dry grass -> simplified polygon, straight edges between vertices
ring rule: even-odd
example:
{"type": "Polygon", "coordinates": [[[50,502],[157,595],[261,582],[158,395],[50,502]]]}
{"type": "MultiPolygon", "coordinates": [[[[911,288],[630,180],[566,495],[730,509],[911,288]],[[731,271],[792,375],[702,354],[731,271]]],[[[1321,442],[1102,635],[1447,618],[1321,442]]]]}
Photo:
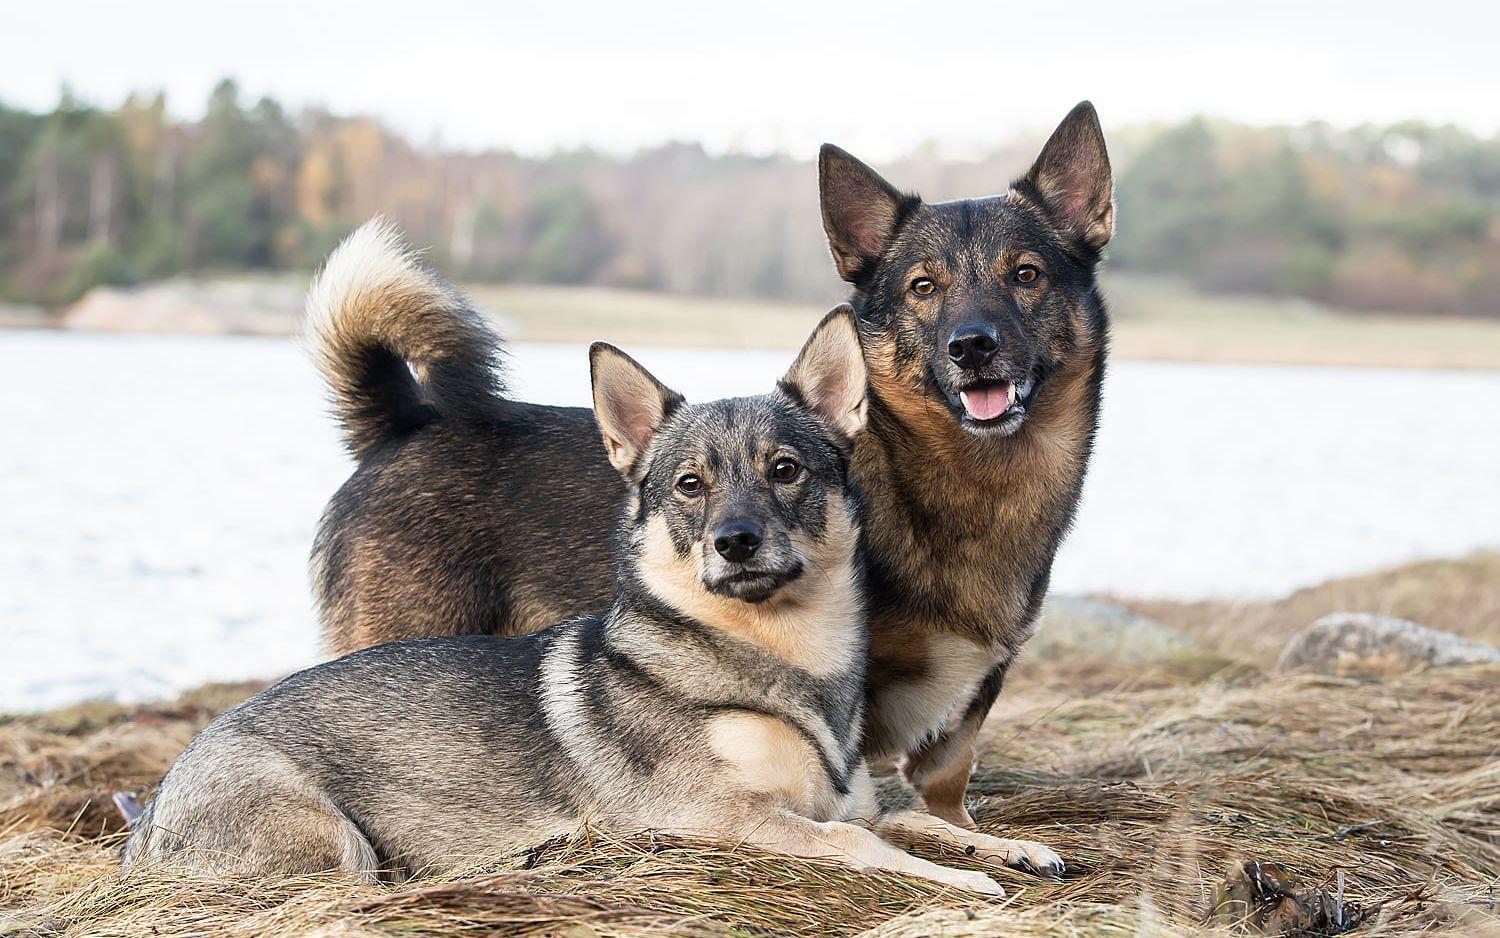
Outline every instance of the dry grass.
{"type": "Polygon", "coordinates": [[[835,291],[826,304],[811,302],[795,303],[765,300],[686,296],[605,288],[514,285],[466,285],[465,289],[481,307],[503,317],[502,329],[507,338],[519,341],[570,342],[610,341],[627,347],[639,345],[740,348],[799,348],[823,314],[840,300],[835,291]]]}
{"type": "MultiPolygon", "coordinates": [[[[1114,358],[1213,362],[1500,369],[1500,319],[1343,313],[1291,297],[1206,295],[1171,279],[1110,270],[1102,278],[1114,318],[1112,352],[1114,358]]],[[[629,346],[656,345],[732,348],[798,348],[824,312],[847,295],[831,276],[825,300],[793,301],[679,295],[613,288],[511,284],[465,284],[480,306],[502,318],[502,333],[510,340],[584,343],[602,339],[629,346]]],[[[305,279],[294,274],[225,277],[158,283],[129,295],[114,294],[69,327],[120,331],[285,334],[296,329],[305,279]]],[[[0,328],[43,328],[62,324],[56,319],[23,310],[9,316],[0,308],[0,328]]]]}
{"type": "Polygon", "coordinates": [[[1116,601],[1142,614],[1185,631],[1222,655],[1269,668],[1291,634],[1323,615],[1338,611],[1365,611],[1402,618],[1500,646],[1500,552],[1485,551],[1456,560],[1433,560],[1367,575],[1339,579],[1298,591],[1279,600],[1242,602],[1116,601]]]}
{"type": "Polygon", "coordinates": [[[1389,315],[1341,312],[1298,299],[1269,296],[1231,296],[1201,293],[1169,279],[1107,271],[1102,280],[1114,318],[1111,352],[1115,358],[1214,362],[1370,366],[1410,368],[1500,368],[1500,322],[1493,319],[1389,315]]]}
{"type": "MultiPolygon", "coordinates": [[[[1166,279],[1110,272],[1103,278],[1114,316],[1112,354],[1119,359],[1437,368],[1500,368],[1500,323],[1494,320],[1344,314],[1294,299],[1203,294],[1166,279]]],[[[704,347],[798,348],[823,313],[843,297],[834,285],[825,303],[682,296],[616,289],[508,284],[466,286],[482,307],[505,317],[504,333],[514,340],[587,342],[602,339],[626,345],[655,344],[704,347]]]]}
{"type": "Polygon", "coordinates": [[[829,935],[1188,935],[1206,932],[1216,890],[1232,866],[1251,859],[1294,872],[1305,889],[1334,889],[1341,872],[1346,904],[1363,909],[1362,934],[1500,934],[1500,668],[1424,672],[1377,682],[1267,674],[1277,640],[1332,606],[1401,612],[1478,637],[1495,637],[1500,559],[1485,555],[1335,583],[1260,607],[1155,607],[1195,635],[1247,637],[1243,655],[1230,655],[1227,637],[1214,655],[1222,666],[1164,670],[1142,682],[1139,667],[1032,662],[1015,677],[987,727],[974,793],[979,823],[987,831],[1044,840],[1069,858],[1067,878],[1054,884],[1006,871],[1007,899],[990,902],[899,877],[867,875],[722,845],[588,832],[467,877],[383,887],[354,886],[327,879],[191,881],[165,876],[119,877],[114,857],[120,827],[103,800],[111,790],[149,784],[210,715],[252,687],[211,687],[169,705],[134,709],[101,704],[0,721],[0,934],[129,935],[627,935],[654,934],[829,935]]]}

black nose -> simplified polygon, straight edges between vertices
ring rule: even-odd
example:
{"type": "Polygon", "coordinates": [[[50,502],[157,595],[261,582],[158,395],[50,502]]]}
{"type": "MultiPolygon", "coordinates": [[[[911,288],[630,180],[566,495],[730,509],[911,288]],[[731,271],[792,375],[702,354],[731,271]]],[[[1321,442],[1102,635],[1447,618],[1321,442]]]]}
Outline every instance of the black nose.
{"type": "Polygon", "coordinates": [[[763,540],[763,530],[757,523],[747,520],[734,520],[717,527],[714,536],[714,546],[717,552],[728,561],[739,563],[747,560],[753,556],[763,540]]]}
{"type": "Polygon", "coordinates": [[[957,366],[967,369],[976,369],[988,363],[999,348],[999,335],[992,326],[981,322],[972,322],[961,325],[951,334],[947,348],[949,358],[957,366]]]}

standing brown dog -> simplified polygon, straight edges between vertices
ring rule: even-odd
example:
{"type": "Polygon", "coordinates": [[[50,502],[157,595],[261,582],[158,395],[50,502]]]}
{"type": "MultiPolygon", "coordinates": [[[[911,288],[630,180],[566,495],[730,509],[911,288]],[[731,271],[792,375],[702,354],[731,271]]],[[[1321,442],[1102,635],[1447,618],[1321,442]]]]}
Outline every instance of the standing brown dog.
{"type": "MultiPolygon", "coordinates": [[[[871,645],[865,754],[873,759],[897,757],[933,814],[972,827],[964,801],[977,732],[998,693],[1007,668],[1035,625],[1057,547],[1073,519],[1095,432],[1107,341],[1107,317],[1095,272],[1113,228],[1111,172],[1094,108],[1084,102],[1061,123],[1028,173],[999,196],[932,204],[899,192],[868,167],[831,145],[819,157],[823,218],[838,271],[854,288],[852,302],[870,371],[868,428],[854,453],[853,471],[866,495],[871,645]]],[[[339,654],[388,640],[452,633],[514,634],[541,629],[582,608],[604,608],[611,596],[613,550],[605,531],[625,490],[599,449],[590,412],[507,400],[493,367],[501,343],[463,299],[415,260],[384,227],[366,226],[333,255],[309,299],[312,332],[358,467],[326,510],[313,555],[314,583],[330,648],[339,654]]]]}

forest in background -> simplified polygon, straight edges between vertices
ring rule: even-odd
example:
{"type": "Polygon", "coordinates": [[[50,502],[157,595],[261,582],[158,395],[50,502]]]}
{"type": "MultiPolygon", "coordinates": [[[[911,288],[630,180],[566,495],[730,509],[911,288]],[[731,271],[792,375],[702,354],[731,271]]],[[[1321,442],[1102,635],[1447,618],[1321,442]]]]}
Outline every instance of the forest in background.
{"type": "MultiPolygon", "coordinates": [[[[535,158],[500,150],[468,152],[416,144],[371,117],[336,115],[314,108],[293,113],[272,99],[247,101],[232,80],[217,85],[200,120],[176,119],[161,95],[136,95],[111,110],[64,93],[49,114],[0,106],[0,299],[59,307],[98,285],[126,285],[184,274],[312,269],[350,229],[378,212],[395,220],[445,271],[462,280],[608,286],[697,295],[831,300],[843,295],[825,255],[812,164],[784,156],[712,155],[693,143],[669,143],[625,157],[578,149],[535,158]]],[[[1178,277],[1209,291],[1301,297],[1353,311],[1500,317],[1500,140],[1433,125],[1253,127],[1197,118],[1173,125],[1110,129],[1120,225],[1110,255],[1115,268],[1178,277]]],[[[995,192],[1028,166],[1041,140],[1002,141],[980,159],[951,160],[930,147],[878,167],[898,184],[934,199],[995,192]]]]}

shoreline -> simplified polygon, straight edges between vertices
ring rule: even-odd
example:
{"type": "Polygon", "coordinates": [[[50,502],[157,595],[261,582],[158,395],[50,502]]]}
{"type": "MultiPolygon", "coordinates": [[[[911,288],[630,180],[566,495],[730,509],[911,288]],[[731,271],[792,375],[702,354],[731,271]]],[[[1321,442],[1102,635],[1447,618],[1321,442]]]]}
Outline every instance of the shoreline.
{"type": "MultiPolygon", "coordinates": [[[[1125,361],[1500,371],[1500,319],[1349,314],[1283,298],[1200,294],[1172,281],[1116,274],[1104,280],[1111,316],[1112,359],[1125,361]]],[[[795,350],[825,311],[842,299],[834,292],[824,303],[686,296],[607,288],[523,285],[460,284],[508,341],[530,343],[587,343],[601,339],[623,345],[728,349],[795,350]]],[[[300,319],[303,281],[295,277],[248,277],[160,282],[131,290],[99,290],[64,311],[49,314],[33,307],[0,307],[0,331],[50,331],[82,334],[295,336],[300,319]]]]}
{"type": "MultiPolygon", "coordinates": [[[[1223,346],[1203,351],[1183,351],[1154,344],[1149,337],[1136,335],[1131,328],[1118,326],[1112,330],[1111,362],[1195,365],[1266,366],[1274,367],[1447,372],[1500,372],[1500,328],[1496,328],[1495,351],[1480,347],[1461,355],[1431,354],[1412,356],[1394,348],[1369,352],[1307,348],[1260,353],[1231,346],[1233,337],[1225,337],[1223,346]]],[[[624,326],[589,332],[548,329],[537,335],[527,330],[506,330],[506,345],[580,346],[601,340],[623,345],[672,349],[696,348],[766,352],[795,351],[798,346],[791,341],[732,342],[710,336],[696,335],[675,337],[652,332],[641,333],[624,326]]],[[[80,329],[53,322],[0,322],[0,334],[49,334],[92,337],[115,336],[132,338],[271,339],[298,340],[295,330],[194,330],[80,329]]]]}

